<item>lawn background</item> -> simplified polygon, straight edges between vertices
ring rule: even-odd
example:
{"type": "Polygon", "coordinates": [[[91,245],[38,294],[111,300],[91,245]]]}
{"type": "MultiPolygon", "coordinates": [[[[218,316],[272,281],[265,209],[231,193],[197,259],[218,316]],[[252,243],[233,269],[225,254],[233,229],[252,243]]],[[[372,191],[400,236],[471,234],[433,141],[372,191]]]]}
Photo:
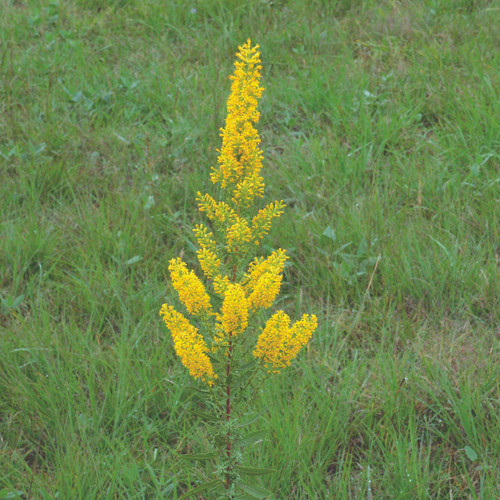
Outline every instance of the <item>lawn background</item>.
{"type": "Polygon", "coordinates": [[[157,313],[162,302],[177,300],[166,278],[169,258],[180,255],[198,270],[191,228],[203,220],[195,204],[196,191],[210,191],[209,171],[216,163],[235,52],[248,37],[261,45],[265,93],[260,105],[266,200],[283,199],[288,207],[263,244],[264,253],[281,246],[291,255],[278,305],[296,318],[303,312],[316,312],[321,326],[293,366],[264,386],[257,407],[266,411],[255,427],[269,426],[270,436],[250,450],[249,464],[279,469],[279,473],[259,480],[280,499],[491,498],[498,494],[499,436],[499,303],[500,39],[498,2],[474,0],[341,0],[69,1],[49,2],[1,0],[0,13],[0,498],[174,498],[210,476],[210,466],[180,462],[179,453],[205,451],[204,427],[190,412],[189,376],[174,355],[171,340],[157,313]]]}

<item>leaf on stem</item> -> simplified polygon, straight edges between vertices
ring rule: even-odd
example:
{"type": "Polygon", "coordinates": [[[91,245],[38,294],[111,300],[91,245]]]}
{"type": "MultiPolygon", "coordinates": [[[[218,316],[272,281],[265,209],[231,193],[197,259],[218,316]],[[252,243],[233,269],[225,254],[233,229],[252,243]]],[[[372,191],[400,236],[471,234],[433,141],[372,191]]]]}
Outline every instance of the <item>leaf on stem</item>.
{"type": "Polygon", "coordinates": [[[251,424],[257,420],[264,414],[266,413],[267,409],[268,408],[265,408],[258,412],[253,412],[245,415],[245,418],[242,418],[238,424],[235,426],[239,428],[244,427],[251,424]]]}
{"type": "Polygon", "coordinates": [[[262,429],[264,430],[260,430],[254,431],[248,434],[236,443],[236,445],[240,447],[244,447],[259,441],[263,440],[269,432],[269,429],[262,429]]]}
{"type": "Polygon", "coordinates": [[[238,465],[236,466],[235,467],[236,471],[240,473],[252,476],[255,476],[271,474],[278,472],[278,470],[269,468],[259,468],[247,466],[242,466],[238,465]]]}
{"type": "Polygon", "coordinates": [[[273,493],[266,489],[260,486],[242,483],[238,485],[244,492],[255,498],[263,500],[267,499],[270,500],[274,498],[273,493]]]}
{"type": "Polygon", "coordinates": [[[209,490],[209,491],[215,489],[222,482],[218,479],[214,479],[214,480],[209,481],[202,484],[194,488],[190,489],[190,490],[179,497],[179,500],[184,500],[194,495],[204,491],[209,490]]]}
{"type": "Polygon", "coordinates": [[[190,411],[188,412],[203,419],[204,421],[209,422],[214,422],[218,420],[216,416],[215,416],[210,413],[199,410],[193,409],[187,411],[190,411]]]}
{"type": "Polygon", "coordinates": [[[214,458],[218,455],[214,452],[212,453],[206,453],[188,454],[184,454],[179,456],[183,459],[185,459],[191,461],[200,461],[209,460],[214,458]]]}

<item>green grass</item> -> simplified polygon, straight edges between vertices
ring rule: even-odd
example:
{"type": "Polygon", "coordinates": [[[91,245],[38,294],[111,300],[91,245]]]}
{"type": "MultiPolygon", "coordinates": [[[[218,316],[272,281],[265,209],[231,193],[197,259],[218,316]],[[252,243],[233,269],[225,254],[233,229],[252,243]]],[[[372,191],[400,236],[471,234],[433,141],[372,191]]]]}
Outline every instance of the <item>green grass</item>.
{"type": "Polygon", "coordinates": [[[321,324],[311,343],[291,368],[267,383],[257,402],[272,433],[250,451],[251,464],[280,469],[260,481],[280,499],[432,498],[489,500],[499,494],[499,286],[500,96],[498,2],[482,0],[367,1],[327,0],[86,1],[50,2],[4,0],[0,12],[0,498],[175,498],[210,475],[210,467],[185,467],[177,452],[205,451],[205,431],[198,418],[189,413],[188,375],[174,355],[170,339],[157,314],[161,303],[175,298],[166,278],[169,258],[182,254],[196,268],[191,227],[202,219],[195,206],[196,191],[211,190],[208,174],[215,163],[236,47],[249,37],[261,44],[266,92],[260,105],[267,199],[284,199],[289,207],[265,242],[264,250],[285,247],[291,256],[279,304],[291,315],[314,310],[321,324]]]}

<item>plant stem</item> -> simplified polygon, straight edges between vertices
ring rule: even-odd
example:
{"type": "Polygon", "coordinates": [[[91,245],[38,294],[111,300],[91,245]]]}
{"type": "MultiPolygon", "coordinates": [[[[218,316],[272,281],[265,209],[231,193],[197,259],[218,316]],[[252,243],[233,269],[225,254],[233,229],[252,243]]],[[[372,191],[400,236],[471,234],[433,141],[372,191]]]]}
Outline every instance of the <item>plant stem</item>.
{"type": "MultiPolygon", "coordinates": [[[[232,342],[231,333],[229,336],[228,354],[226,368],[226,423],[229,423],[231,415],[231,389],[230,382],[231,366],[233,346],[232,342]]],[[[231,441],[231,434],[229,429],[227,433],[226,450],[226,454],[229,462],[231,458],[232,454],[231,441]]],[[[229,463],[226,470],[226,476],[225,487],[228,491],[230,487],[230,479],[231,467],[230,463],[229,463]]],[[[233,270],[232,282],[234,283],[236,278],[236,265],[234,265],[233,270]]]]}
{"type": "MultiPolygon", "coordinates": [[[[228,356],[226,368],[226,396],[227,394],[226,403],[226,422],[229,423],[231,414],[231,388],[229,380],[231,371],[232,345],[232,340],[230,337],[229,341],[228,352],[228,356]]],[[[228,460],[231,458],[231,435],[229,430],[227,434],[226,449],[226,453],[228,460]]],[[[226,479],[225,488],[229,490],[230,482],[230,465],[228,465],[226,472],[226,479]]]]}

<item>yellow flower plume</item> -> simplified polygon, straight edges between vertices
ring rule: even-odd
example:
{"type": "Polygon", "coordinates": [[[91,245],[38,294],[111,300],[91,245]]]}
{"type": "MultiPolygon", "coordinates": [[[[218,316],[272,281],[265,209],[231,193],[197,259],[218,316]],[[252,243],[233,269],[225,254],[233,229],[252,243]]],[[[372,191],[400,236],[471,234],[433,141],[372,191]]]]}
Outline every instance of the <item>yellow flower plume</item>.
{"type": "Polygon", "coordinates": [[[221,310],[222,314],[217,316],[220,322],[223,330],[227,336],[231,336],[240,334],[245,330],[248,325],[248,306],[243,287],[239,284],[229,283],[225,291],[224,298],[221,310]]]}
{"type": "Polygon", "coordinates": [[[178,294],[180,299],[190,314],[199,314],[203,312],[210,312],[211,308],[210,299],[201,280],[195,275],[193,271],[189,271],[185,263],[179,258],[169,260],[169,269],[172,283],[178,294]]]}
{"type": "Polygon", "coordinates": [[[200,212],[205,212],[208,218],[220,226],[236,221],[238,217],[235,211],[226,203],[222,201],[218,202],[215,200],[208,194],[202,195],[199,191],[197,194],[197,199],[200,212]]]}
{"type": "Polygon", "coordinates": [[[253,353],[256,358],[262,359],[266,367],[276,373],[290,364],[290,361],[297,355],[300,350],[309,340],[317,325],[317,319],[315,315],[305,315],[290,328],[290,318],[282,311],[278,311],[268,320],[264,329],[259,337],[253,353]]]}
{"type": "MultiPolygon", "coordinates": [[[[285,207],[284,201],[274,201],[259,209],[254,205],[256,200],[263,197],[265,185],[261,174],[263,155],[256,126],[260,117],[257,106],[264,90],[260,83],[262,69],[258,44],[253,46],[249,40],[238,49],[234,72],[231,78],[231,92],[227,102],[227,118],[221,131],[222,145],[218,153],[218,166],[213,168],[210,176],[213,183],[220,186],[222,195],[220,199],[198,192],[196,198],[199,209],[210,220],[211,230],[203,225],[196,225],[194,232],[199,248],[197,255],[203,274],[213,283],[213,290],[223,301],[219,312],[212,311],[210,298],[201,280],[178,258],[168,262],[172,284],[189,313],[199,317],[208,330],[212,324],[212,337],[216,344],[209,344],[214,353],[222,346],[228,346],[226,353],[230,359],[238,343],[231,343],[231,337],[244,334],[248,326],[249,316],[262,308],[270,308],[280,291],[287,254],[280,248],[266,258],[255,258],[241,279],[244,263],[254,255],[253,250],[269,232],[274,219],[280,217],[285,207]]],[[[317,326],[316,315],[305,315],[291,327],[289,317],[282,311],[278,311],[268,320],[255,345],[253,353],[269,371],[277,372],[286,367],[308,341],[317,326]]],[[[201,379],[211,385],[217,377],[209,357],[209,348],[204,338],[186,318],[165,303],[159,312],[172,334],[176,353],[194,378],[201,379]]]]}
{"type": "Polygon", "coordinates": [[[261,71],[259,45],[252,46],[249,40],[239,48],[234,74],[230,77],[232,81],[230,97],[227,102],[227,115],[225,127],[221,129],[222,143],[218,160],[219,168],[212,171],[211,178],[214,183],[220,182],[222,188],[229,188],[234,189],[233,202],[240,206],[249,206],[255,198],[263,196],[264,183],[260,173],[262,166],[263,153],[259,148],[260,138],[254,124],[258,122],[260,115],[257,109],[258,100],[262,95],[263,89],[260,85],[261,71]]]}
{"type": "Polygon", "coordinates": [[[207,278],[214,278],[220,274],[221,260],[217,252],[216,242],[213,233],[208,230],[204,225],[196,225],[194,230],[196,238],[200,247],[197,254],[200,265],[204,273],[207,278]]]}
{"type": "Polygon", "coordinates": [[[245,245],[252,240],[252,233],[248,224],[247,220],[243,218],[237,217],[234,223],[227,230],[226,235],[226,239],[227,243],[226,247],[229,252],[234,252],[244,250],[245,245]]]}
{"type": "Polygon", "coordinates": [[[271,306],[280,290],[282,279],[282,275],[285,263],[288,257],[283,249],[279,249],[266,258],[255,259],[251,264],[244,278],[244,287],[248,297],[248,304],[250,309],[255,309],[261,307],[266,308],[271,306]]]}
{"type": "Polygon", "coordinates": [[[271,222],[273,218],[278,218],[282,214],[285,207],[286,206],[283,201],[275,201],[259,211],[256,216],[253,217],[252,222],[252,236],[255,244],[259,244],[259,242],[269,231],[271,227],[271,222]]]}
{"type": "Polygon", "coordinates": [[[226,275],[223,277],[220,275],[214,278],[214,285],[213,283],[215,293],[222,297],[224,296],[226,290],[230,283],[229,277],[226,275]]]}
{"type": "Polygon", "coordinates": [[[160,311],[160,316],[162,316],[167,327],[170,331],[174,342],[174,348],[182,363],[189,371],[190,375],[197,379],[199,378],[211,385],[213,384],[213,379],[217,378],[210,360],[206,353],[208,352],[208,348],[202,336],[198,333],[198,329],[191,325],[189,321],[180,313],[171,306],[164,304],[160,311]]]}
{"type": "MultiPolygon", "coordinates": [[[[221,131],[222,145],[219,151],[218,166],[213,168],[210,176],[213,183],[218,183],[226,193],[223,201],[218,201],[208,194],[197,193],[198,209],[211,220],[217,233],[224,233],[226,240],[225,248],[228,252],[243,254],[249,251],[254,244],[258,246],[262,239],[270,230],[272,219],[281,215],[285,206],[284,201],[276,201],[267,205],[252,218],[249,212],[256,198],[263,198],[265,185],[261,174],[263,154],[259,148],[260,140],[255,124],[259,121],[258,102],[264,89],[260,84],[262,66],[257,45],[253,46],[250,40],[238,48],[235,70],[232,76],[231,92],[227,102],[227,114],[225,126],[221,131]]],[[[203,250],[199,254],[201,264],[208,277],[219,277],[215,270],[217,260],[212,250],[207,250],[202,246],[203,250]],[[209,269],[209,275],[204,269],[209,269]]]]}

